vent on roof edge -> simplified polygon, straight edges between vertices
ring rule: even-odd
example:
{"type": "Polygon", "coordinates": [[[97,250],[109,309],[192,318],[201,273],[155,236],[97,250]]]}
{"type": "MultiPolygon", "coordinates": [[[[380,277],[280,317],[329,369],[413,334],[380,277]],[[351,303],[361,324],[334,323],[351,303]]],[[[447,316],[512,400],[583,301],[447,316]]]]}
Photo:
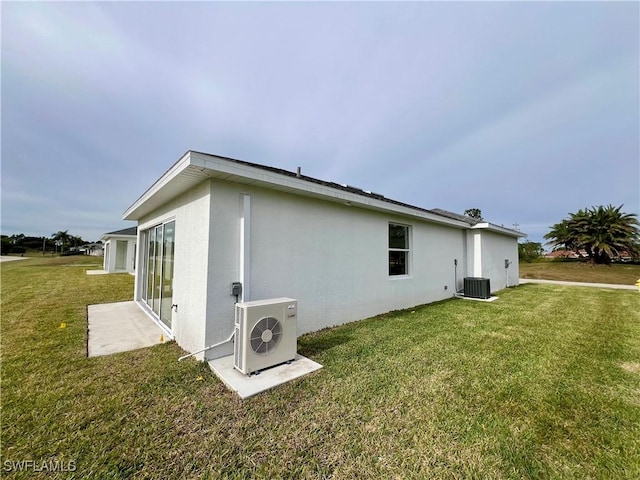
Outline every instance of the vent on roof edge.
{"type": "Polygon", "coordinates": [[[365,191],[365,193],[366,193],[373,197],[378,198],[382,198],[380,199],[386,198],[382,194],[370,191],[365,191]]]}

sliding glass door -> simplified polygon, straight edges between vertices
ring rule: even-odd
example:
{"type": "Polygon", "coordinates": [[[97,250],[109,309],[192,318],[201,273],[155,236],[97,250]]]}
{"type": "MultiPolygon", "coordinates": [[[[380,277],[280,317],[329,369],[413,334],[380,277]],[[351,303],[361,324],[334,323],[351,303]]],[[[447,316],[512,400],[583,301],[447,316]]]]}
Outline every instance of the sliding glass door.
{"type": "Polygon", "coordinates": [[[173,303],[173,284],[174,262],[174,252],[175,222],[171,222],[164,225],[163,237],[162,260],[161,288],[160,295],[161,302],[159,315],[161,319],[167,326],[171,327],[171,307],[173,303]]]}
{"type": "Polygon", "coordinates": [[[152,282],[153,282],[153,287],[151,290],[152,296],[151,301],[152,299],[151,305],[153,312],[160,317],[160,305],[161,289],[162,251],[162,239],[163,227],[159,226],[155,228],[154,240],[155,238],[154,247],[154,253],[153,258],[154,270],[152,282]]]}
{"type": "Polygon", "coordinates": [[[171,328],[171,307],[173,303],[173,285],[175,238],[175,220],[167,223],[153,227],[143,233],[143,240],[147,247],[147,251],[144,259],[143,298],[149,307],[166,326],[171,328]]]}

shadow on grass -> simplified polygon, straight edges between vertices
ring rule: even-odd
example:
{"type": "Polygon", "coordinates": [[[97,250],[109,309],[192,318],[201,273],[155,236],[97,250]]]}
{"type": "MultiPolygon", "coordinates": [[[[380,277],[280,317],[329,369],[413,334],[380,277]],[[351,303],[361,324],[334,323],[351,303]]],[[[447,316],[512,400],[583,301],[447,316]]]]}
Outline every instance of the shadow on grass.
{"type": "Polygon", "coordinates": [[[350,343],[357,339],[360,331],[364,328],[370,328],[380,322],[386,322],[394,320],[406,320],[409,315],[421,311],[426,308],[430,309],[438,305],[457,300],[453,297],[426,304],[418,305],[405,309],[394,310],[371,317],[335,327],[328,327],[321,330],[309,333],[298,338],[298,353],[305,356],[313,356],[327,351],[333,348],[350,343]]]}
{"type": "Polygon", "coordinates": [[[340,331],[335,331],[335,329],[325,329],[303,336],[298,339],[298,351],[301,355],[313,358],[313,356],[321,353],[341,345],[347,344],[353,340],[353,335],[349,333],[340,331]]]}

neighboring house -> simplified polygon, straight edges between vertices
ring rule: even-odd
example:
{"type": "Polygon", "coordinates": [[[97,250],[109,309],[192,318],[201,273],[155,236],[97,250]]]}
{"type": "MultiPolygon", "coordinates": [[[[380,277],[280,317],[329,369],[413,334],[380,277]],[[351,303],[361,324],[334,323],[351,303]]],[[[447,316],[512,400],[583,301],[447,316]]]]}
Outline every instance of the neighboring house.
{"type": "Polygon", "coordinates": [[[545,258],[554,259],[558,258],[569,259],[578,259],[582,258],[585,259],[589,258],[587,251],[583,249],[579,249],[577,252],[572,250],[562,249],[558,249],[550,252],[544,255],[545,258]]]}
{"type": "Polygon", "coordinates": [[[612,259],[612,261],[626,263],[634,261],[634,254],[626,250],[622,250],[624,251],[620,251],[618,255],[615,255],[612,259]]]}
{"type": "Polygon", "coordinates": [[[569,258],[574,259],[581,258],[574,251],[562,249],[558,249],[560,250],[554,250],[545,254],[544,257],[547,258],[551,259],[562,258],[569,258]]]}
{"type": "MultiPolygon", "coordinates": [[[[565,259],[589,259],[589,256],[586,250],[581,249],[576,253],[575,251],[563,249],[558,249],[545,254],[544,257],[548,259],[556,259],[560,258],[565,259]]],[[[632,262],[634,259],[633,255],[628,251],[624,250],[615,255],[615,254],[611,256],[611,261],[616,262],[625,263],[632,262]]]]}
{"type": "Polygon", "coordinates": [[[103,256],[103,244],[99,242],[95,243],[93,243],[87,244],[80,248],[80,251],[84,253],[85,255],[96,256],[103,256]]]}
{"type": "MultiPolygon", "coordinates": [[[[122,218],[138,221],[138,254],[134,298],[183,349],[192,353],[225,339],[233,332],[235,302],[290,296],[298,301],[298,335],[323,328],[363,319],[380,313],[449,298],[462,289],[464,276],[489,277],[493,291],[518,284],[518,239],[523,233],[440,210],[426,210],[356,188],[319,180],[301,174],[223,157],[189,151],[128,208],[122,218]],[[232,295],[232,282],[240,282],[244,288],[238,298],[232,295]]],[[[203,358],[212,359],[231,354],[231,344],[206,351],[203,358]]]]}
{"type": "Polygon", "coordinates": [[[134,273],[136,264],[137,230],[136,226],[107,233],[102,236],[104,260],[103,261],[103,269],[110,273],[134,273]]]}

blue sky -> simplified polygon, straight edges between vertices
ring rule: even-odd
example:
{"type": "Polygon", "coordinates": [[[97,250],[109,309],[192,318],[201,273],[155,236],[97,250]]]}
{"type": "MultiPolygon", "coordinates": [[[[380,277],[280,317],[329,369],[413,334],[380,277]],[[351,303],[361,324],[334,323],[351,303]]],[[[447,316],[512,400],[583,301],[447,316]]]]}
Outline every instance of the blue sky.
{"type": "Polygon", "coordinates": [[[222,155],[294,171],[300,165],[306,175],[364,188],[413,205],[462,212],[468,208],[480,208],[488,221],[510,227],[515,223],[535,241],[541,241],[549,226],[580,208],[602,204],[624,205],[625,212],[640,214],[640,4],[636,2],[538,3],[534,2],[290,3],[145,3],[2,3],[1,141],[2,234],[50,235],[60,229],[96,241],[105,232],[132,225],[121,220],[122,212],[188,149],[222,155]]]}

